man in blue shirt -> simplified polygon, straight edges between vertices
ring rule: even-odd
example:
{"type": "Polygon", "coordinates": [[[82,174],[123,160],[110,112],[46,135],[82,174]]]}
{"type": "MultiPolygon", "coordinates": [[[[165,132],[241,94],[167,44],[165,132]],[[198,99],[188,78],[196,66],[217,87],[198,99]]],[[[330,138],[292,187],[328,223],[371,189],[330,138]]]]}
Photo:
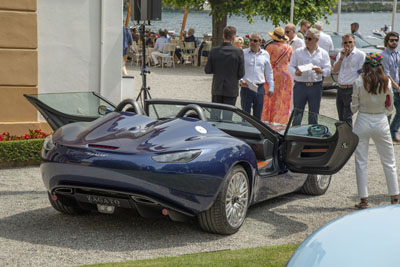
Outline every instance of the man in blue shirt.
{"type": "Polygon", "coordinates": [[[394,104],[396,111],[396,113],[390,126],[390,130],[393,142],[400,142],[400,139],[395,136],[400,126],[400,97],[399,93],[400,89],[399,85],[400,67],[400,54],[397,50],[399,39],[399,34],[396,32],[390,32],[385,36],[384,43],[386,48],[382,54],[383,58],[383,65],[385,74],[391,79],[394,96],[394,104]]]}
{"type": "Polygon", "coordinates": [[[151,55],[156,67],[160,66],[160,65],[157,58],[159,55],[159,57],[163,57],[168,56],[168,51],[167,53],[164,49],[164,45],[168,43],[170,43],[169,42],[165,34],[165,31],[160,30],[159,32],[160,36],[156,41],[155,45],[154,47],[155,51],[151,53],[151,55]]]}
{"type": "Polygon", "coordinates": [[[250,47],[243,50],[245,66],[245,74],[241,81],[241,106],[244,111],[250,113],[253,107],[253,115],[259,119],[261,119],[262,110],[264,101],[265,90],[264,86],[265,80],[267,80],[269,87],[268,97],[272,96],[274,89],[273,71],[271,66],[269,53],[265,50],[260,48],[262,37],[259,33],[252,33],[250,40],[250,47]]]}

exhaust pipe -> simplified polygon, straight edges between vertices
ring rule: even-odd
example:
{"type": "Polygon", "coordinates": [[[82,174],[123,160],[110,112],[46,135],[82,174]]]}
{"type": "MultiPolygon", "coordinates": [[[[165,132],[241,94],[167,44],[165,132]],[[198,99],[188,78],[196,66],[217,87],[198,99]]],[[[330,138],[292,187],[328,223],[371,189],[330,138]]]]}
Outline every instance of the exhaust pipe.
{"type": "Polygon", "coordinates": [[[72,194],[74,193],[72,188],[58,188],[54,190],[53,193],[54,194],[58,193],[63,194],[72,194]]]}

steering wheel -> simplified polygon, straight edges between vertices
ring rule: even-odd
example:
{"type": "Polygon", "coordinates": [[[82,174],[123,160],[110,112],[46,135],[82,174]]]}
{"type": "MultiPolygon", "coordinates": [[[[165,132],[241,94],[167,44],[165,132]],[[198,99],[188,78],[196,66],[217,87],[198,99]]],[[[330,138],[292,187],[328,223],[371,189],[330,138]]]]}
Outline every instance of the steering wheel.
{"type": "Polygon", "coordinates": [[[123,110],[127,105],[131,105],[133,109],[134,112],[139,115],[143,115],[143,112],[139,105],[135,100],[131,99],[126,99],[122,101],[121,101],[115,109],[115,111],[119,111],[117,112],[123,111],[123,110]]]}
{"type": "Polygon", "coordinates": [[[181,109],[176,116],[176,118],[180,118],[184,117],[185,114],[189,111],[193,111],[197,114],[199,119],[203,121],[207,121],[207,120],[204,114],[203,109],[199,106],[195,104],[189,104],[181,109]]]}
{"type": "Polygon", "coordinates": [[[307,129],[309,137],[310,136],[319,136],[319,137],[328,135],[329,134],[329,130],[327,126],[317,124],[313,124],[315,125],[312,125],[307,129]]]}

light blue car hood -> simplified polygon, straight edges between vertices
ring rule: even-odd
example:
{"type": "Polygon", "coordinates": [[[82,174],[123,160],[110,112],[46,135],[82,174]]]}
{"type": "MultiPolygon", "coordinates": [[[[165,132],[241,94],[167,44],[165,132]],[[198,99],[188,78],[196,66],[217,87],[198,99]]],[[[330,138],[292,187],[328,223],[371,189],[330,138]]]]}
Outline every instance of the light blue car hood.
{"type": "Polygon", "coordinates": [[[317,230],[300,245],[290,259],[286,266],[289,267],[330,267],[361,266],[366,267],[389,266],[400,266],[400,205],[389,205],[391,206],[377,207],[351,213],[328,223],[317,230]]]}

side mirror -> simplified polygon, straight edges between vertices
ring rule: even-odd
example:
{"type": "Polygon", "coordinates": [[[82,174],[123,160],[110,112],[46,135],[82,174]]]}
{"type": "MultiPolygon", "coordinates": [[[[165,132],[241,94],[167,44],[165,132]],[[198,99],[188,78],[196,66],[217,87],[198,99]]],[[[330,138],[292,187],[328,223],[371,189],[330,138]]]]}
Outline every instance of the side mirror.
{"type": "Polygon", "coordinates": [[[100,105],[98,108],[98,114],[103,115],[105,115],[113,111],[114,110],[112,110],[108,107],[104,105],[100,105]]]}

